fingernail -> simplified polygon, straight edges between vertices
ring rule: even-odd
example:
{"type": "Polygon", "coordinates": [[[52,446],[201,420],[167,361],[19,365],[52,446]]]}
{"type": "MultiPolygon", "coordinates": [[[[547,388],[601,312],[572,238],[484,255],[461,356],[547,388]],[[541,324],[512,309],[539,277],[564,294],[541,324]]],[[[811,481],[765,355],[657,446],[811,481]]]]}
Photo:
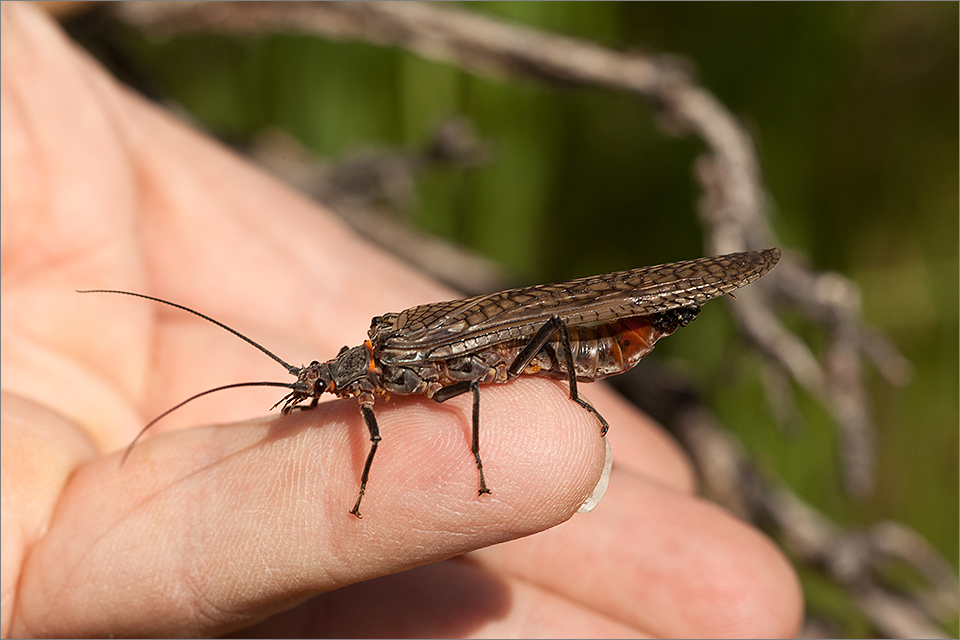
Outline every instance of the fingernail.
{"type": "Polygon", "coordinates": [[[601,476],[591,495],[584,501],[578,509],[577,513],[587,513],[593,510],[599,504],[607,489],[612,468],[612,451],[608,439],[604,438],[606,450],[604,466],[601,476]]]}

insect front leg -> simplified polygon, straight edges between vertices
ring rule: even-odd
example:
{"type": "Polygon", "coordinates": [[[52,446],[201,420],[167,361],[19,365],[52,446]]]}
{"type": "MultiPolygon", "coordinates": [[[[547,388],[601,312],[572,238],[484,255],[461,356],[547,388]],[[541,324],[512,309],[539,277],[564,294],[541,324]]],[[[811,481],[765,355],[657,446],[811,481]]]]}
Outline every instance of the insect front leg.
{"type": "Polygon", "coordinates": [[[350,513],[361,519],[362,517],[359,510],[361,502],[365,492],[371,466],[381,438],[375,415],[372,409],[373,397],[367,398],[361,396],[360,403],[360,410],[370,434],[371,447],[368,454],[361,477],[361,484],[358,498],[353,508],[350,513]]]}
{"type": "Polygon", "coordinates": [[[565,360],[570,394],[570,399],[577,403],[596,417],[601,425],[601,435],[605,435],[609,427],[608,423],[596,409],[586,400],[580,397],[578,392],[575,365],[569,333],[565,322],[558,316],[554,315],[543,325],[533,337],[530,342],[520,353],[511,365],[508,371],[508,377],[515,377],[519,375],[554,335],[559,333],[561,350],[565,360]]]}

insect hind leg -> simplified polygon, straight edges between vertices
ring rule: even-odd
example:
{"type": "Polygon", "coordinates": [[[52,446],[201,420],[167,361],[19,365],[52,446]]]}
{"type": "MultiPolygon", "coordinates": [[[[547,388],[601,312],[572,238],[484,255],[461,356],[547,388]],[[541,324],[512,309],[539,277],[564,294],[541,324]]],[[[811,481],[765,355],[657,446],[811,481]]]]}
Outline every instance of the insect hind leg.
{"type": "Polygon", "coordinates": [[[609,424],[595,408],[586,400],[580,397],[578,391],[575,366],[570,337],[566,324],[558,315],[553,315],[538,331],[513,362],[508,372],[509,377],[518,376],[555,334],[559,333],[561,349],[566,365],[570,398],[597,418],[601,426],[601,435],[605,435],[609,428],[609,424]]]}
{"type": "Polygon", "coordinates": [[[568,330],[566,324],[556,316],[554,316],[559,327],[561,346],[566,360],[570,393],[570,398],[595,416],[601,424],[601,436],[605,435],[609,428],[609,425],[599,412],[585,399],[579,396],[577,386],[577,382],[571,343],[568,330]]]}

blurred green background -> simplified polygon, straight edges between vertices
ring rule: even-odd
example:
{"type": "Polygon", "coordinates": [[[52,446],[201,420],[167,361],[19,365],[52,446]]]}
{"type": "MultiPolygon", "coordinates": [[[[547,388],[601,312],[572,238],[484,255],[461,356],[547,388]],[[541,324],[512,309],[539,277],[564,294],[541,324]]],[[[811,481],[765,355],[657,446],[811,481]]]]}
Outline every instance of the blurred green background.
{"type": "MultiPolygon", "coordinates": [[[[690,327],[660,344],[653,357],[677,361],[697,379],[723,421],[741,437],[760,465],[781,475],[799,494],[845,526],[895,518],[917,529],[956,565],[958,558],[958,247],[958,3],[546,3],[472,3],[463,7],[620,49],[682,55],[694,64],[701,83],[748,125],[757,145],[781,246],[806,256],[817,269],[840,271],[861,285],[866,322],[886,333],[916,368],[909,386],[892,389],[869,370],[878,435],[878,484],[871,498],[855,502],[842,494],[836,429],[827,415],[800,392],[803,427],[788,436],[776,428],[763,400],[757,361],[737,345],[727,313],[715,307],[690,327]]],[[[653,110],[633,97],[600,89],[554,88],[529,80],[483,78],[391,48],[291,35],[248,37],[197,35],[158,40],[117,25],[94,35],[112,51],[114,68],[136,76],[164,99],[177,103],[207,130],[234,143],[248,140],[267,127],[282,128],[315,153],[334,161],[371,147],[411,148],[423,144],[440,121],[463,114],[497,153],[491,164],[464,172],[436,170],[420,177],[416,206],[406,213],[412,225],[470,247],[501,263],[518,281],[534,283],[701,256],[704,250],[694,208],[700,195],[691,168],[703,145],[697,139],[669,137],[656,127],[653,110]]],[[[830,599],[809,580],[810,608],[830,607],[830,599]]],[[[823,337],[806,330],[816,349],[823,337]]],[[[848,632],[870,632],[852,622],[848,632]]]]}

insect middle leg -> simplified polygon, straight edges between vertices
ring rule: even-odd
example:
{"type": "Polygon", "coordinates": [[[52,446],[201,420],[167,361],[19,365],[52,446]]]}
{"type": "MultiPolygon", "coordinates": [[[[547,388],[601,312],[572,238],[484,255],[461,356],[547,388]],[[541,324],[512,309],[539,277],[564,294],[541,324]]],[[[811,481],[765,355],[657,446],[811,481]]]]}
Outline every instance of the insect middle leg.
{"type": "Polygon", "coordinates": [[[544,324],[513,362],[508,370],[508,377],[515,377],[520,375],[526,367],[554,335],[559,333],[561,350],[566,364],[570,395],[570,399],[577,403],[596,417],[601,425],[601,435],[605,435],[609,427],[608,423],[596,409],[586,400],[580,397],[578,392],[575,366],[571,343],[567,326],[559,316],[554,315],[544,324]]]}
{"type": "Polygon", "coordinates": [[[486,485],[482,463],[479,451],[479,433],[480,399],[479,380],[474,380],[460,382],[446,387],[436,393],[432,398],[437,402],[443,402],[451,398],[471,390],[473,397],[472,422],[472,445],[471,450],[475,458],[480,480],[479,495],[492,493],[486,485]]]}

